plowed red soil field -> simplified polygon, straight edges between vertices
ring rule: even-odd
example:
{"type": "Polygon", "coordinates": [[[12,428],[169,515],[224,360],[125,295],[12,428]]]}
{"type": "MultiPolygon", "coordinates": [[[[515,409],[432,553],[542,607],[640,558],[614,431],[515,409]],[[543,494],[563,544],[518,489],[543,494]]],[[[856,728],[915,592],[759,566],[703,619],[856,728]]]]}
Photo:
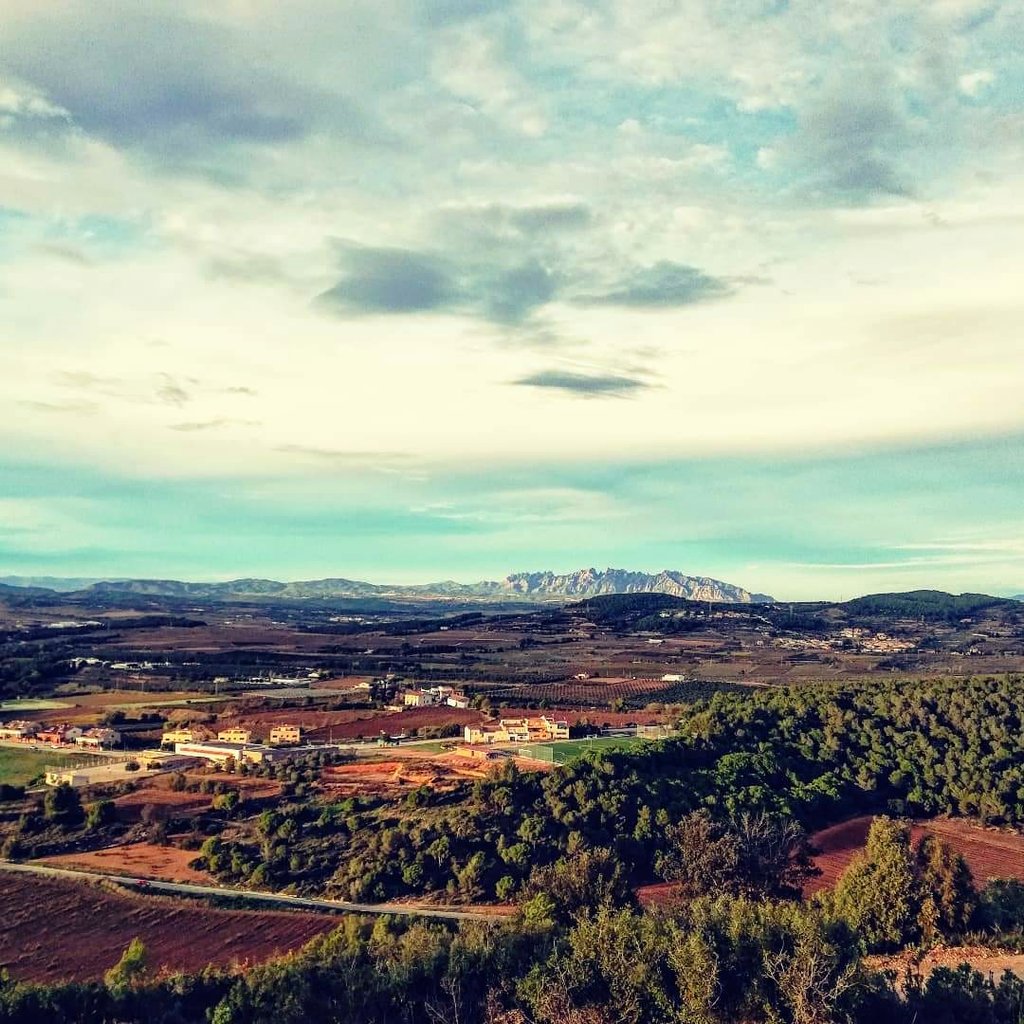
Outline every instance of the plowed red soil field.
{"type": "Polygon", "coordinates": [[[502,718],[546,716],[551,719],[567,721],[571,726],[577,724],[587,724],[600,727],[610,727],[615,728],[630,725],[655,725],[670,720],[671,716],[662,712],[632,711],[616,712],[604,709],[555,708],[546,710],[528,709],[502,709],[499,714],[502,718]]]}
{"type": "MultiPolygon", "coordinates": [[[[959,819],[934,819],[915,822],[912,827],[912,838],[915,843],[928,834],[937,835],[965,858],[978,884],[984,884],[989,878],[1016,878],[1024,880],[1024,835],[983,827],[959,819]]],[[[864,816],[847,821],[814,834],[811,838],[812,844],[822,852],[812,859],[823,874],[810,880],[804,890],[806,895],[831,888],[859,850],[863,848],[872,817],[864,816]]]]}
{"type": "Polygon", "coordinates": [[[70,867],[99,872],[128,875],[161,880],[202,884],[214,881],[208,873],[191,868],[189,864],[198,855],[194,852],[171,846],[160,846],[148,843],[132,843],[107,848],[101,850],[60,855],[47,858],[42,863],[65,868],[70,867]]]}
{"type": "Polygon", "coordinates": [[[137,935],[146,946],[153,971],[162,968],[196,971],[211,963],[224,966],[261,962],[296,947],[339,925],[331,916],[281,911],[233,911],[208,908],[200,904],[163,897],[123,895],[87,883],[26,877],[0,873],[0,963],[17,980],[44,982],[96,979],[116,963],[127,944],[137,935]]]}

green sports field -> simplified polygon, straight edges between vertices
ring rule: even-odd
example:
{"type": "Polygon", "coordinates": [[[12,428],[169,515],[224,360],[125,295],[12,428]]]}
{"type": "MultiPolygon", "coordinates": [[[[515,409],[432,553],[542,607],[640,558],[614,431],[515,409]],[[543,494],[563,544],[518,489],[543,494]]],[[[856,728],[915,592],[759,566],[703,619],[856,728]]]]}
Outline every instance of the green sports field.
{"type": "Polygon", "coordinates": [[[524,756],[547,762],[562,764],[591,750],[630,749],[645,741],[639,738],[627,737],[598,737],[588,739],[564,741],[519,747],[519,753],[524,756]]]}
{"type": "Polygon", "coordinates": [[[23,712],[47,710],[54,710],[72,707],[72,703],[58,700],[40,699],[17,699],[0,702],[0,711],[12,711],[23,712]]]}
{"type": "Polygon", "coordinates": [[[12,785],[25,785],[42,774],[46,766],[51,764],[68,765],[88,760],[86,755],[69,754],[53,750],[35,750],[9,746],[0,746],[0,782],[12,785]]]}

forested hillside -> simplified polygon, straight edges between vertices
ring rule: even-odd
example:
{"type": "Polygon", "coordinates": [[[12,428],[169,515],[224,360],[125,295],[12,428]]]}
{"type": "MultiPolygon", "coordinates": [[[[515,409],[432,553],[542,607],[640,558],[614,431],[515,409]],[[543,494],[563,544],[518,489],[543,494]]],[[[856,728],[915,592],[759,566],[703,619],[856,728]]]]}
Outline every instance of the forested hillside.
{"type": "Polygon", "coordinates": [[[259,879],[362,900],[435,892],[462,899],[508,898],[528,884],[533,872],[580,848],[609,849],[630,881],[639,883],[656,880],[658,860],[668,846],[667,826],[692,811],[705,810],[714,818],[729,819],[745,814],[792,821],[807,830],[869,811],[901,815],[963,815],[994,823],[1024,822],[1024,687],[1014,678],[808,687],[739,696],[721,694],[684,712],[680,738],[631,752],[591,753],[547,775],[518,772],[512,764],[455,796],[416,791],[401,803],[348,801],[330,808],[296,804],[283,814],[265,815],[247,837],[206,843],[203,864],[225,880],[244,883],[257,871],[259,879]]]}

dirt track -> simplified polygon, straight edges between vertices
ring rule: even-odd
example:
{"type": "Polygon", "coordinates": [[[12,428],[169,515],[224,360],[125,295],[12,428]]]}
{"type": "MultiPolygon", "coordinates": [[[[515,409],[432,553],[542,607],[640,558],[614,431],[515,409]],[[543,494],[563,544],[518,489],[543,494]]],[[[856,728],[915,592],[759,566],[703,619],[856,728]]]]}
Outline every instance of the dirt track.
{"type": "Polygon", "coordinates": [[[997,980],[1008,970],[1020,977],[1024,977],[1024,954],[1017,954],[976,946],[961,947],[938,947],[929,951],[919,959],[915,951],[908,950],[894,955],[872,957],[868,959],[869,966],[879,970],[890,970],[895,972],[898,986],[909,970],[926,977],[938,967],[955,968],[966,963],[978,971],[997,980]]]}

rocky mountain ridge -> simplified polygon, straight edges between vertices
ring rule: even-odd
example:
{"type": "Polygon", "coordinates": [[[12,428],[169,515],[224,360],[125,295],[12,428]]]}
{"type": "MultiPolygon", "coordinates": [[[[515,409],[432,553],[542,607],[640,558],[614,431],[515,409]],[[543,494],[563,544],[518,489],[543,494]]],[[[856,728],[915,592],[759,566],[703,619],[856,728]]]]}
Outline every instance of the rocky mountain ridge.
{"type": "MultiPolygon", "coordinates": [[[[83,580],[76,593],[99,596],[120,594],[205,600],[230,600],[252,598],[298,600],[363,599],[410,600],[565,601],[619,593],[661,593],[690,600],[737,603],[767,603],[773,600],[766,595],[753,593],[736,585],[703,576],[691,576],[671,569],[652,574],[629,570],[588,568],[561,575],[550,571],[513,573],[500,581],[483,581],[466,584],[451,580],[419,585],[376,584],[343,578],[287,582],[265,579],[241,579],[214,583],[145,579],[83,580]]],[[[45,582],[28,577],[0,578],[14,586],[48,587],[45,582]]],[[[63,580],[61,590],[70,590],[71,581],[63,580]]]]}

